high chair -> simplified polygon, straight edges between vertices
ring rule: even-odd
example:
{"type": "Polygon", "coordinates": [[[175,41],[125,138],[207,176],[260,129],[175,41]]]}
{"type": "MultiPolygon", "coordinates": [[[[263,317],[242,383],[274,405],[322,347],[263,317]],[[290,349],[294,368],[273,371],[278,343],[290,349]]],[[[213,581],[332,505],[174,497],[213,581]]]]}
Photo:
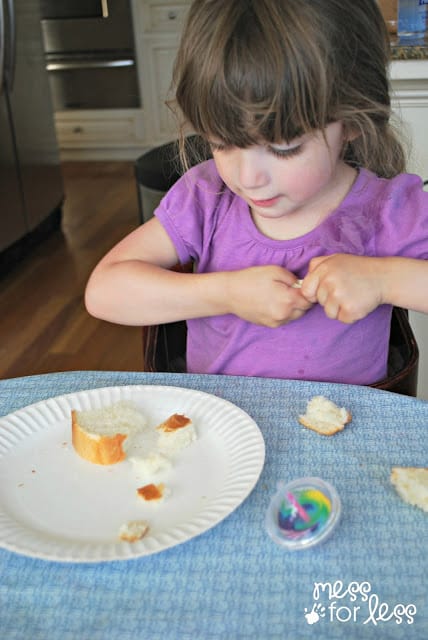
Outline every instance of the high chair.
{"type": "MultiPolygon", "coordinates": [[[[388,374],[386,378],[369,386],[376,388],[406,395],[416,397],[419,361],[419,351],[417,343],[408,319],[408,311],[394,306],[392,316],[388,363],[388,374]]],[[[142,328],[144,371],[181,372],[186,372],[186,341],[187,331],[185,321],[144,327],[142,328]]]]}

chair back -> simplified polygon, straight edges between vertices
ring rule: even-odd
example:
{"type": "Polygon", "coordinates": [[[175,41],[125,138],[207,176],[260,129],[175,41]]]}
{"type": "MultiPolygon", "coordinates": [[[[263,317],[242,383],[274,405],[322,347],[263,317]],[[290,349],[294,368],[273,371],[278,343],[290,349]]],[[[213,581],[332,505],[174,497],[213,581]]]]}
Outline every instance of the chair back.
{"type": "Polygon", "coordinates": [[[371,385],[373,388],[381,389],[416,397],[417,393],[417,387],[419,363],[419,352],[418,345],[409,321],[408,311],[398,307],[393,307],[392,315],[388,363],[388,373],[387,377],[380,381],[371,385]]]}
{"type": "MultiPolygon", "coordinates": [[[[382,380],[369,386],[379,389],[416,397],[419,362],[419,349],[408,318],[408,311],[394,306],[392,314],[388,364],[388,375],[382,380]]],[[[156,371],[181,373],[186,371],[186,344],[187,330],[185,321],[171,323],[153,326],[143,327],[143,343],[144,371],[156,371]]]]}

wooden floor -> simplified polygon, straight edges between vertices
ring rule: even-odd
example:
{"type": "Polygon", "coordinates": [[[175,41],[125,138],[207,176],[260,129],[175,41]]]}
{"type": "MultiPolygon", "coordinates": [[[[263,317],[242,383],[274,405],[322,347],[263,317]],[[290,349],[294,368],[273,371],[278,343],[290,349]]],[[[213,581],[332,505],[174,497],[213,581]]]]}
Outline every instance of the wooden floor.
{"type": "Polygon", "coordinates": [[[103,254],[115,243],[138,225],[138,204],[132,162],[112,162],[104,163],[64,163],[63,168],[65,195],[62,229],[53,234],[10,272],[0,279],[0,378],[12,377],[57,371],[76,370],[142,370],[141,332],[139,328],[122,327],[91,318],[84,309],[83,298],[85,284],[92,269],[103,254]]]}

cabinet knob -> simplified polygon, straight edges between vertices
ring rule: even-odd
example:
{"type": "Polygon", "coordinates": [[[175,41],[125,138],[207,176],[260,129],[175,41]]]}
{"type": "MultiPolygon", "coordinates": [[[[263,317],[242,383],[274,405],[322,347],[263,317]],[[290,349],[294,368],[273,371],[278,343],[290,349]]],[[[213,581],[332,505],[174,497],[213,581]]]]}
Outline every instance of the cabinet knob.
{"type": "Polygon", "coordinates": [[[168,14],[168,19],[172,21],[177,19],[178,14],[176,10],[169,10],[167,16],[168,14]]]}
{"type": "Polygon", "coordinates": [[[75,126],[72,131],[74,132],[72,133],[79,134],[83,132],[83,127],[81,126],[75,126]]]}

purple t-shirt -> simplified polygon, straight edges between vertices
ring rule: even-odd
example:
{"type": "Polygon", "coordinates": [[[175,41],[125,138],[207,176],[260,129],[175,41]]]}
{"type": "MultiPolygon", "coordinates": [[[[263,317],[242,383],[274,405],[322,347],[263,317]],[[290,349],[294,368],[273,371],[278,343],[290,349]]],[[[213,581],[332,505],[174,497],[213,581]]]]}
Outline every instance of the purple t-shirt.
{"type": "MultiPolygon", "coordinates": [[[[421,179],[416,176],[403,174],[391,180],[381,179],[366,170],[361,170],[351,190],[339,206],[319,226],[303,236],[288,240],[275,240],[263,235],[254,224],[247,203],[225,186],[218,174],[214,162],[210,160],[191,169],[166,194],[155,213],[173,242],[182,264],[194,260],[197,272],[213,272],[262,265],[280,265],[302,278],[306,275],[309,263],[313,257],[339,253],[370,256],[403,256],[428,259],[428,193],[423,192],[421,179]]],[[[363,319],[351,325],[327,318],[321,305],[314,305],[302,318],[277,328],[267,328],[250,323],[232,314],[188,320],[187,367],[189,372],[253,376],[369,384],[381,379],[386,375],[391,307],[383,304],[363,319]]]]}

